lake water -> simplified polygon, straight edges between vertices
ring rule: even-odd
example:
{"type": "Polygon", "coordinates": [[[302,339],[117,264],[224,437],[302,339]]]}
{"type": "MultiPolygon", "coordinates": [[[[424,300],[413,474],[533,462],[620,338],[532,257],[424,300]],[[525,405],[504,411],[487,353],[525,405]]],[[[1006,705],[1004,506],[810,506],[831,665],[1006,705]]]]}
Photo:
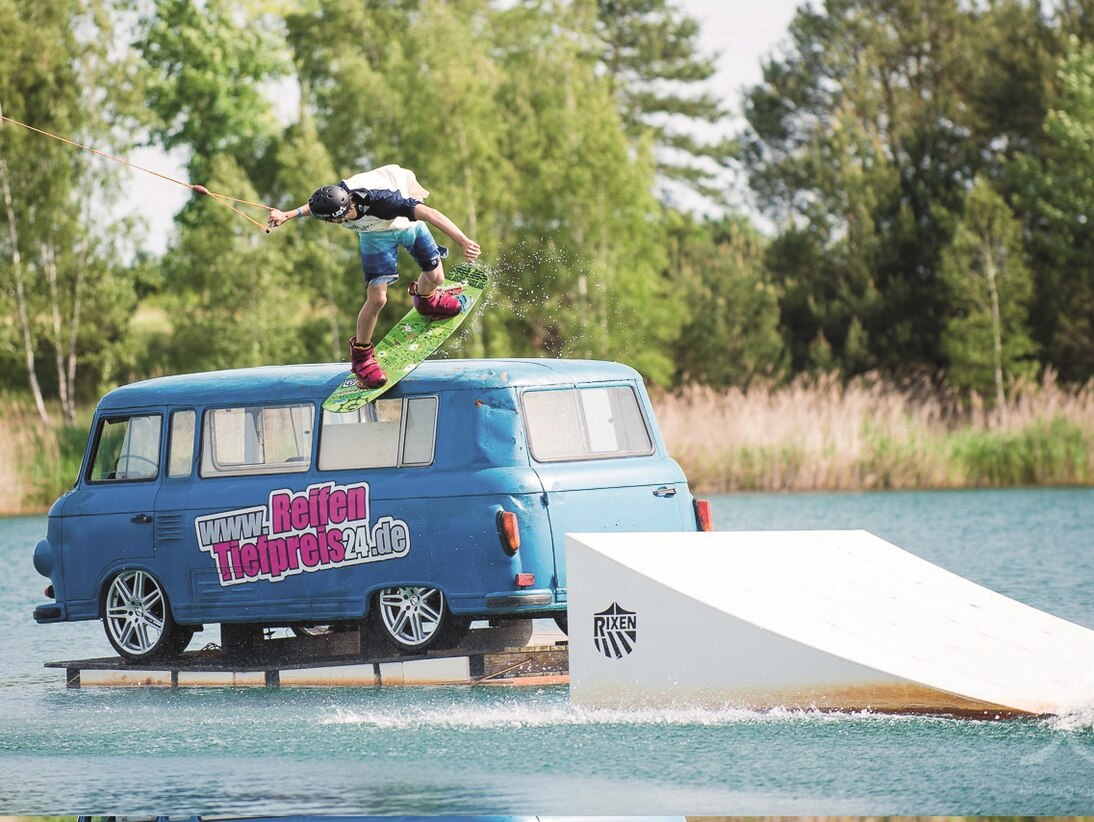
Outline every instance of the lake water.
{"type": "MultiPolygon", "coordinates": [[[[566,687],[504,689],[456,687],[357,689],[64,689],[62,671],[42,668],[44,661],[111,654],[99,622],[37,626],[30,616],[45,583],[31,568],[31,550],[46,528],[44,517],[0,519],[0,812],[14,814],[120,813],[129,815],[448,814],[602,815],[697,814],[1081,814],[1094,812],[1094,706],[1065,717],[992,722],[906,716],[840,715],[809,712],[579,710],[570,706],[566,687]]],[[[865,528],[939,565],[1019,600],[1094,628],[1094,490],[999,491],[721,496],[712,501],[720,529],[865,528]]]]}

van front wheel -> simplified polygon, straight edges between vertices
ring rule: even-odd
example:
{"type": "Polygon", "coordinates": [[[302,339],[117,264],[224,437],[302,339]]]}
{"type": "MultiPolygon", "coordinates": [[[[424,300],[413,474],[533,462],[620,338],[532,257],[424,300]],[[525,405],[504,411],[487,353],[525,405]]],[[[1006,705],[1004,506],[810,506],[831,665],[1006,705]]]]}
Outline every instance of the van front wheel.
{"type": "Polygon", "coordinates": [[[468,623],[453,616],[448,610],[443,592],[436,588],[420,586],[408,586],[382,589],[377,595],[376,604],[371,621],[374,628],[380,632],[388,644],[405,653],[421,653],[436,647],[446,647],[454,637],[458,643],[459,628],[468,623]]]}
{"type": "Polygon", "coordinates": [[[153,576],[142,570],[128,570],[115,576],[107,589],[104,599],[103,622],[109,642],[121,656],[132,661],[141,661],[161,657],[177,656],[193,638],[194,629],[176,624],[173,618],[165,591],[153,576]]]}

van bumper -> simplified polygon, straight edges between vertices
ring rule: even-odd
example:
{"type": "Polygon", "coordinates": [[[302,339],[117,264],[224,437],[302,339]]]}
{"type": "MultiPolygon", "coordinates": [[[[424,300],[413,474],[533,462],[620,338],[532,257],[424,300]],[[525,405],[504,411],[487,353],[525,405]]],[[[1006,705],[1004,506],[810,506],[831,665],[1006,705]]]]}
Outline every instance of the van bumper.
{"type": "Polygon", "coordinates": [[[509,591],[486,594],[485,602],[487,609],[505,609],[539,607],[553,604],[555,600],[553,592],[549,589],[533,589],[520,591],[509,591]]]}
{"type": "Polygon", "coordinates": [[[51,603],[36,606],[33,613],[34,620],[39,623],[49,623],[66,621],[66,617],[64,608],[61,604],[55,603],[51,603]]]}

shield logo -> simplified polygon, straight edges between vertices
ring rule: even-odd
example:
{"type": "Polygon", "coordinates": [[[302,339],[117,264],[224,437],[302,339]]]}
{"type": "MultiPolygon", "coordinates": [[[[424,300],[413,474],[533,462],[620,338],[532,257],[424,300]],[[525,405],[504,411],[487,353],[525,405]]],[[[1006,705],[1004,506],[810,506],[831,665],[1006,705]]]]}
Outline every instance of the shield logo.
{"type": "Polygon", "coordinates": [[[595,613],[593,622],[595,647],[608,658],[620,659],[632,652],[636,644],[637,634],[637,620],[636,613],[622,608],[615,602],[603,611],[595,613]]]}

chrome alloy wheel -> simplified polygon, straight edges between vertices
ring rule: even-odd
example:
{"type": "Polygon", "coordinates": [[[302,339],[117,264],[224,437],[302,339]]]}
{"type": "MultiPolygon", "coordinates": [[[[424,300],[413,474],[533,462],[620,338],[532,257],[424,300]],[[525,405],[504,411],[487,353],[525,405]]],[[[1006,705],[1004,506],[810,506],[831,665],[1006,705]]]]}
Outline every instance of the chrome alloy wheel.
{"type": "Polygon", "coordinates": [[[444,595],[439,589],[426,587],[410,586],[382,590],[378,597],[379,610],[383,629],[387,636],[396,646],[409,650],[423,649],[429,646],[441,630],[446,613],[444,595]]]}
{"type": "Polygon", "coordinates": [[[105,619],[108,635],[117,650],[125,656],[132,658],[150,656],[160,649],[169,613],[164,593],[158,582],[146,572],[138,570],[120,572],[114,579],[107,590],[105,605],[105,619]]]}

